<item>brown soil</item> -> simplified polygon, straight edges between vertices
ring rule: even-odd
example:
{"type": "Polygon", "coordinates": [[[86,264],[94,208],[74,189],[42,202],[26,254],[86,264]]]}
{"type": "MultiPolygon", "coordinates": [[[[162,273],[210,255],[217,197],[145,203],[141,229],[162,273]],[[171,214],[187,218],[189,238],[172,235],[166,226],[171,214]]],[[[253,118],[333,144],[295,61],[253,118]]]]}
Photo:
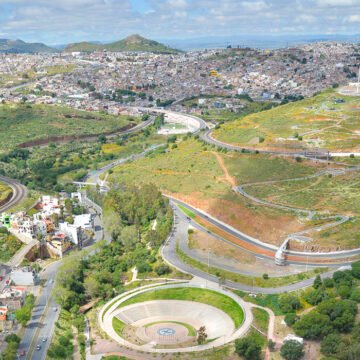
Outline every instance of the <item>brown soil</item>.
{"type": "Polygon", "coordinates": [[[235,178],[231,176],[225,164],[223,159],[218,153],[214,152],[211,153],[215,155],[219,164],[224,173],[224,179],[232,186],[236,186],[237,184],[237,182],[235,178]]]}
{"type": "MultiPolygon", "coordinates": [[[[195,207],[203,210],[218,219],[251,236],[271,244],[280,245],[287,235],[287,234],[300,231],[305,229],[304,225],[299,222],[296,218],[285,215],[280,216],[276,215],[270,216],[257,211],[257,208],[249,207],[249,203],[244,199],[240,199],[236,202],[232,202],[224,199],[204,199],[202,193],[197,192],[188,195],[180,194],[171,194],[176,198],[185,202],[195,207]],[[242,204],[241,200],[245,201],[242,204]]],[[[234,198],[239,196],[234,193],[234,198]]]]}

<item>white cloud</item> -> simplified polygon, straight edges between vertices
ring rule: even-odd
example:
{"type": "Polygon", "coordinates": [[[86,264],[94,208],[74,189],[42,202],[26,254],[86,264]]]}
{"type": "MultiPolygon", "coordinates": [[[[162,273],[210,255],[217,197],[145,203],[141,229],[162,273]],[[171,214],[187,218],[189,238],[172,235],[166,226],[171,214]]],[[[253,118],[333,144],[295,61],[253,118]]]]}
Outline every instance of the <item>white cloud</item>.
{"type": "Polygon", "coordinates": [[[244,1],[241,3],[244,8],[251,11],[259,11],[267,9],[269,6],[263,1],[244,1]]]}
{"type": "Polygon", "coordinates": [[[360,15],[352,15],[347,18],[347,20],[351,23],[355,23],[360,22],[360,15]]]}
{"type": "Polygon", "coordinates": [[[359,6],[360,6],[360,0],[317,0],[317,4],[320,6],[340,7],[359,6]]]}
{"type": "Polygon", "coordinates": [[[307,14],[302,14],[296,17],[296,22],[299,23],[307,23],[311,24],[316,22],[317,20],[317,18],[315,16],[307,14]]]}

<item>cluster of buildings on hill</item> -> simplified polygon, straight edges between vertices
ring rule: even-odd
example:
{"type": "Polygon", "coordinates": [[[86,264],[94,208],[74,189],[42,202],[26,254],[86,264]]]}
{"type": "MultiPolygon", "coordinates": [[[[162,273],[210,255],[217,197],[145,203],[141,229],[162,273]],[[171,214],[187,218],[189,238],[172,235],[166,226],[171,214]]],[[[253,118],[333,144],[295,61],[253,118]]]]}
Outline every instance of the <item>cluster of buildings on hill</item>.
{"type": "Polygon", "coordinates": [[[36,103],[63,104],[90,110],[103,110],[116,114],[120,111],[119,105],[129,105],[141,107],[171,105],[176,106],[181,100],[203,94],[233,97],[240,94],[248,94],[256,100],[280,100],[298,96],[310,96],[319,91],[335,84],[345,84],[355,77],[360,56],[359,45],[328,42],[308,44],[296,47],[269,51],[245,48],[197,51],[172,55],[144,53],[113,53],[104,51],[91,53],[28,55],[21,54],[1,55],[0,72],[9,76],[14,73],[37,71],[35,78],[22,88],[12,87],[13,83],[0,84],[3,88],[0,94],[5,101],[22,101],[25,97],[30,101],[36,103]],[[46,69],[61,67],[67,64],[75,67],[70,71],[52,71],[57,75],[50,75],[46,69]]]}
{"type": "Polygon", "coordinates": [[[50,196],[42,196],[40,200],[34,208],[29,212],[19,212],[9,215],[3,214],[0,220],[10,231],[24,242],[27,243],[33,239],[39,240],[39,246],[45,246],[49,256],[54,257],[62,257],[64,253],[75,246],[81,248],[85,241],[89,240],[93,235],[94,227],[94,222],[91,214],[81,213],[78,211],[76,215],[70,212],[75,206],[82,212],[81,203],[81,193],[72,193],[69,199],[50,196]],[[66,207],[66,202],[71,205],[66,207]]]}

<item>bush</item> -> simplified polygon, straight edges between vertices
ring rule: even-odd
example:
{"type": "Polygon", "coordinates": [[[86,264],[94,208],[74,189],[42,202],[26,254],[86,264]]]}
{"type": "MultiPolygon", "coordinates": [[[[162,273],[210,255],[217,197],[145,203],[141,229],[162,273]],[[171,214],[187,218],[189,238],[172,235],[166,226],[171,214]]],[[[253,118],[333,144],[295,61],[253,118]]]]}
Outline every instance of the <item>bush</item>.
{"type": "Polygon", "coordinates": [[[294,325],[294,329],[296,334],[306,339],[320,339],[329,334],[333,330],[331,324],[329,317],[326,315],[317,313],[316,311],[311,311],[310,313],[306,314],[299,319],[294,325]]]}
{"type": "Polygon", "coordinates": [[[353,290],[350,297],[350,300],[354,301],[358,303],[360,303],[360,288],[357,288],[353,290]]]}
{"type": "Polygon", "coordinates": [[[289,313],[294,312],[299,309],[300,309],[301,306],[299,298],[297,296],[289,294],[285,294],[280,297],[279,302],[280,309],[284,312],[282,313],[289,313]]]}
{"type": "Polygon", "coordinates": [[[353,276],[358,279],[360,279],[360,261],[359,261],[352,263],[351,268],[352,268],[351,270],[352,276],[353,276]]]}
{"type": "Polygon", "coordinates": [[[334,280],[331,278],[325,278],[323,281],[323,286],[324,284],[325,288],[333,288],[334,286],[334,280]]]}
{"type": "Polygon", "coordinates": [[[289,325],[289,327],[293,326],[298,319],[298,316],[294,313],[288,313],[290,314],[286,314],[284,320],[288,327],[289,325]]]}
{"type": "Polygon", "coordinates": [[[339,296],[343,299],[348,299],[350,297],[351,293],[351,288],[347,285],[343,284],[345,285],[341,285],[337,288],[337,292],[339,296]]]}
{"type": "Polygon", "coordinates": [[[151,266],[147,263],[141,263],[136,265],[138,272],[141,273],[151,272],[152,270],[151,266]]]}
{"type": "Polygon", "coordinates": [[[285,342],[282,346],[280,350],[280,353],[283,358],[287,360],[298,360],[302,358],[304,356],[303,345],[297,341],[293,340],[290,340],[285,342]]]}
{"type": "Polygon", "coordinates": [[[322,286],[322,281],[320,275],[317,275],[314,281],[313,286],[316,290],[317,289],[322,286]]]}
{"type": "Polygon", "coordinates": [[[260,360],[261,358],[261,347],[254,336],[249,335],[243,338],[235,340],[235,351],[239,356],[243,356],[246,360],[260,360]]]}
{"type": "Polygon", "coordinates": [[[326,336],[321,342],[321,352],[326,355],[331,356],[329,355],[334,355],[337,353],[339,345],[341,341],[341,336],[338,334],[333,333],[326,336]]]}
{"type": "Polygon", "coordinates": [[[160,276],[171,273],[171,270],[169,266],[165,264],[161,265],[159,265],[159,266],[155,268],[155,272],[156,272],[158,276],[160,276]]]}

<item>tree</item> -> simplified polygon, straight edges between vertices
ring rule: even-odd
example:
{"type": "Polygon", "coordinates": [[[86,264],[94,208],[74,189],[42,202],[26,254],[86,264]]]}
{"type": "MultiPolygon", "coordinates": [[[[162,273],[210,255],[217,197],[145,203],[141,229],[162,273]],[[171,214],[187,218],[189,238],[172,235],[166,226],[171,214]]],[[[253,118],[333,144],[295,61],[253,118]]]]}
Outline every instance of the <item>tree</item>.
{"type": "Polygon", "coordinates": [[[322,286],[322,281],[320,275],[317,275],[314,281],[313,286],[316,290],[317,289],[322,286]]]}
{"type": "Polygon", "coordinates": [[[351,287],[345,284],[340,284],[342,285],[338,286],[337,291],[338,295],[343,299],[346,299],[350,297],[351,293],[351,287]]]}
{"type": "Polygon", "coordinates": [[[276,344],[271,338],[270,340],[269,338],[268,343],[267,345],[270,351],[274,351],[275,349],[276,344]]]}
{"type": "Polygon", "coordinates": [[[359,303],[360,303],[360,289],[358,288],[357,288],[353,290],[350,297],[351,300],[356,302],[359,303]]]}
{"type": "Polygon", "coordinates": [[[286,314],[284,320],[288,327],[289,325],[289,327],[293,326],[298,319],[298,316],[294,313],[288,313],[290,314],[286,314]]]}
{"type": "Polygon", "coordinates": [[[285,342],[282,346],[280,350],[280,353],[283,358],[287,360],[298,360],[302,358],[304,355],[303,346],[304,345],[299,342],[295,340],[290,340],[285,342]]]}
{"type": "Polygon", "coordinates": [[[251,335],[242,338],[235,341],[235,351],[239,356],[243,356],[246,360],[260,360],[261,358],[261,347],[255,337],[251,335]]]}
{"type": "Polygon", "coordinates": [[[85,292],[86,295],[92,298],[95,298],[100,295],[101,287],[101,285],[93,275],[91,275],[87,277],[84,282],[85,292]]]}
{"type": "Polygon", "coordinates": [[[20,337],[15,334],[10,334],[6,336],[4,340],[8,343],[12,342],[19,343],[20,343],[21,339],[20,337]]]}
{"type": "Polygon", "coordinates": [[[304,338],[309,339],[318,339],[323,337],[330,333],[332,329],[331,323],[328,315],[320,314],[314,310],[309,313],[303,316],[295,323],[293,327],[296,334],[304,338]]]}
{"type": "Polygon", "coordinates": [[[197,340],[198,344],[202,344],[206,342],[207,336],[208,336],[206,332],[206,328],[205,326],[201,326],[198,331],[197,334],[197,340]]]}
{"type": "Polygon", "coordinates": [[[352,267],[351,272],[352,274],[355,278],[360,279],[360,261],[358,261],[353,263],[352,262],[351,269],[352,267]]]}
{"type": "Polygon", "coordinates": [[[128,226],[123,228],[121,232],[121,237],[120,235],[121,242],[126,250],[127,251],[129,251],[135,248],[135,246],[138,241],[138,232],[135,225],[131,225],[133,226],[128,226]]]}
{"type": "Polygon", "coordinates": [[[98,142],[101,144],[105,144],[107,140],[106,136],[104,135],[100,135],[98,138],[98,142]]]}
{"type": "Polygon", "coordinates": [[[280,309],[285,313],[288,313],[293,312],[297,310],[301,307],[300,301],[298,297],[294,295],[290,294],[285,294],[280,297],[279,302],[280,309]]]}
{"type": "Polygon", "coordinates": [[[328,356],[334,355],[338,352],[339,346],[341,342],[341,337],[339,334],[334,333],[327,335],[321,342],[321,353],[328,356]]]}

